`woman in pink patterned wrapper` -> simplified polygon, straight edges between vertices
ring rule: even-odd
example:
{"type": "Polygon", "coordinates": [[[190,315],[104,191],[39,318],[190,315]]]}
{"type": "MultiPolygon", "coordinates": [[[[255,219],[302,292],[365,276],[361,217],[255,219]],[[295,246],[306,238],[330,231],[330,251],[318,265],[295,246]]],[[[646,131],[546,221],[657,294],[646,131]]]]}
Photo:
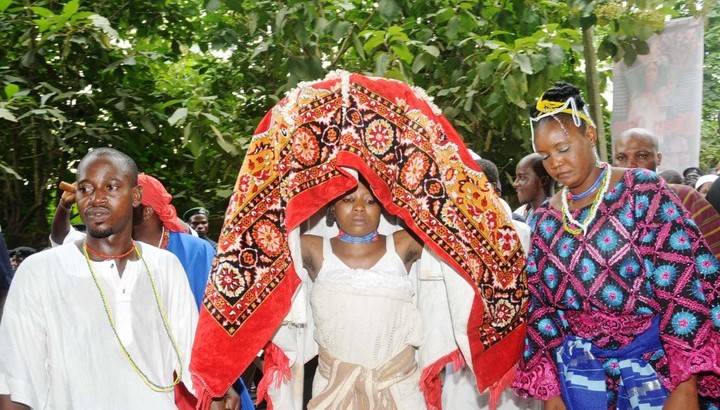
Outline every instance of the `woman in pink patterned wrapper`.
{"type": "Polygon", "coordinates": [[[576,87],[559,82],[540,98],[532,114],[533,144],[550,176],[565,187],[535,210],[531,250],[527,264],[530,304],[526,342],[514,386],[518,394],[546,400],[546,409],[698,409],[699,403],[710,409],[720,395],[720,284],[720,266],[677,197],[654,172],[642,169],[614,168],[598,160],[595,151],[597,133],[576,87]]]}
{"type": "Polygon", "coordinates": [[[385,236],[378,233],[382,207],[364,181],[360,179],[356,188],[333,203],[328,210],[328,225],[334,220],[340,231],[336,237],[330,238],[306,234],[301,237],[302,258],[313,284],[310,300],[315,324],[314,340],[319,344],[319,364],[313,385],[313,397],[308,405],[309,409],[365,408],[370,409],[422,409],[426,407],[420,384],[421,371],[416,360],[416,350],[423,338],[422,319],[413,301],[414,290],[408,277],[409,268],[421,255],[424,246],[406,230],[400,230],[391,235],[385,236]]]}

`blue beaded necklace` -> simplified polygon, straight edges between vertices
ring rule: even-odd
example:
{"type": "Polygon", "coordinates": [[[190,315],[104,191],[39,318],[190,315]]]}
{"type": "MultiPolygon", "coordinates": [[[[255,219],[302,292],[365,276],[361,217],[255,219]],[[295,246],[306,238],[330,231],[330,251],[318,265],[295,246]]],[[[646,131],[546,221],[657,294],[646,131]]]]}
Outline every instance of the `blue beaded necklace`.
{"type": "Polygon", "coordinates": [[[379,239],[379,235],[377,230],[372,232],[367,235],[363,236],[354,236],[347,233],[341,230],[340,230],[338,235],[338,239],[343,242],[355,244],[365,244],[377,241],[379,239]]]}
{"type": "Polygon", "coordinates": [[[603,170],[594,183],[585,191],[577,195],[573,194],[568,190],[568,200],[576,201],[587,197],[598,189],[602,181],[605,174],[609,168],[609,164],[605,163],[603,166],[603,170]]]}

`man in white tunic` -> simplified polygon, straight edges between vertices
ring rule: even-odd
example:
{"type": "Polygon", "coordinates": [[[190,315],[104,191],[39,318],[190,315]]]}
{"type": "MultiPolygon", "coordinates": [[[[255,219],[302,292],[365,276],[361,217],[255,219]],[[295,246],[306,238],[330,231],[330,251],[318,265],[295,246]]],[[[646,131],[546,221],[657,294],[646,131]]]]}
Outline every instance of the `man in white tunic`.
{"type": "Polygon", "coordinates": [[[101,148],[92,151],[79,163],[77,175],[77,205],[88,232],[86,239],[38,253],[26,259],[17,271],[7,299],[4,316],[0,326],[0,408],[74,409],[175,409],[173,386],[181,381],[193,392],[188,367],[198,314],[185,273],[177,258],[169,252],[132,240],[132,209],[140,204],[143,189],[137,185],[137,167],[130,157],[116,150],[101,148]]]}

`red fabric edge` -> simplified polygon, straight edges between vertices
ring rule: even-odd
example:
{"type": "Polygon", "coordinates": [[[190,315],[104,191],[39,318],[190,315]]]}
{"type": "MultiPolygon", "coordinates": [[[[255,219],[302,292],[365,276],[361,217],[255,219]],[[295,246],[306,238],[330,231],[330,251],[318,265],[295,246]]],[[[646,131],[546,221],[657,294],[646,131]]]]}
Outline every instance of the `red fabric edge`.
{"type": "Polygon", "coordinates": [[[496,410],[499,402],[500,396],[505,389],[511,386],[515,378],[515,366],[513,366],[498,381],[489,388],[489,410],[496,410]]]}
{"type": "Polygon", "coordinates": [[[500,341],[489,349],[483,351],[479,338],[469,338],[471,347],[473,367],[476,378],[479,391],[481,392],[501,380],[506,373],[514,368],[520,357],[523,347],[524,340],[526,332],[526,324],[524,323],[511,332],[500,341]]]}
{"type": "Polygon", "coordinates": [[[423,393],[428,410],[442,410],[442,383],[439,376],[441,372],[449,362],[453,362],[455,369],[459,369],[464,364],[464,360],[460,351],[456,350],[442,357],[422,370],[420,382],[420,388],[423,393]]]}
{"type": "Polygon", "coordinates": [[[190,365],[193,383],[198,399],[198,410],[207,410],[213,397],[223,396],[234,380],[236,380],[253,360],[260,349],[273,335],[281,323],[285,315],[277,312],[289,312],[292,297],[299,285],[300,280],[291,264],[285,278],[278,285],[273,292],[275,296],[267,298],[247,320],[242,326],[244,339],[241,344],[233,337],[219,338],[215,336],[219,330],[215,321],[206,308],[201,309],[201,322],[212,323],[214,326],[198,326],[195,337],[196,341],[213,341],[213,343],[194,343],[190,365]],[[218,377],[218,371],[227,371],[228,367],[216,368],[211,365],[216,360],[195,361],[195,357],[209,358],[218,355],[228,358],[232,357],[234,362],[239,364],[233,367],[239,371],[218,377]],[[213,375],[214,379],[230,380],[228,384],[220,391],[212,391],[200,374],[213,375]]]}
{"type": "Polygon", "coordinates": [[[263,377],[257,387],[257,399],[256,404],[260,404],[263,399],[266,401],[268,410],[273,410],[274,406],[268,391],[271,385],[277,387],[291,379],[292,375],[289,363],[289,359],[282,350],[275,343],[269,342],[265,349],[263,372],[263,377]]]}

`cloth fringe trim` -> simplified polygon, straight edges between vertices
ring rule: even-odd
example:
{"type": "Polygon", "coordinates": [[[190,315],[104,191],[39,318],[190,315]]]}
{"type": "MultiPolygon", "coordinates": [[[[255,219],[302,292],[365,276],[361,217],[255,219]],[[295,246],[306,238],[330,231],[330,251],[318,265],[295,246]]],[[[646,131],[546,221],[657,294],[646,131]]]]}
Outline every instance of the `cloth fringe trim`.
{"type": "Polygon", "coordinates": [[[264,356],[263,377],[257,387],[257,399],[256,404],[259,404],[264,398],[266,402],[268,410],[273,410],[273,406],[272,401],[268,393],[269,387],[272,385],[277,388],[282,384],[287,382],[292,378],[292,373],[290,368],[289,359],[281,349],[273,343],[269,341],[264,350],[264,356]]]}
{"type": "Polygon", "coordinates": [[[424,368],[421,375],[420,388],[422,390],[428,410],[442,410],[442,382],[440,379],[440,373],[448,363],[452,362],[454,370],[458,370],[465,366],[465,362],[460,350],[456,350],[442,357],[430,365],[424,368]]]}
{"type": "Polygon", "coordinates": [[[513,382],[515,379],[515,366],[512,366],[498,381],[489,387],[489,410],[496,410],[502,393],[505,389],[511,387],[513,382]]]}
{"type": "Polygon", "coordinates": [[[209,390],[205,388],[202,391],[197,399],[196,410],[209,410],[213,400],[213,396],[211,395],[209,390]]]}

